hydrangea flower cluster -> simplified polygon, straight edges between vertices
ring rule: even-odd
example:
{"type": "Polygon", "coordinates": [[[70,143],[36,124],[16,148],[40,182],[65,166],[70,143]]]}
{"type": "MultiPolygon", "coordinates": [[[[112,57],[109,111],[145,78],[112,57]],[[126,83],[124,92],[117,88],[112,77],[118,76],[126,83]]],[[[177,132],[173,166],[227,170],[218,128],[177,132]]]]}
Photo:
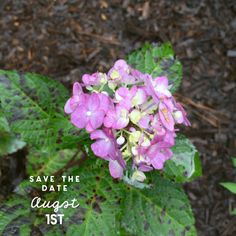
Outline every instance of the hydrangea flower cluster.
{"type": "Polygon", "coordinates": [[[132,68],[123,60],[118,60],[107,74],[98,72],[91,74],[85,74],[82,78],[82,83],[74,82],[73,89],[73,95],[67,102],[64,109],[66,113],[70,115],[72,124],[81,129],[86,129],[94,143],[90,146],[95,155],[109,162],[109,167],[110,173],[113,178],[122,178],[124,170],[131,169],[132,175],[131,179],[137,181],[143,182],[146,177],[144,173],[155,169],[159,170],[163,169],[165,161],[171,158],[173,154],[171,148],[175,143],[176,131],[175,124],[183,124],[189,127],[190,123],[181,104],[176,102],[170,91],[171,85],[168,84],[168,79],[164,76],[153,78],[148,74],[144,74],[139,71],[132,68]]]}

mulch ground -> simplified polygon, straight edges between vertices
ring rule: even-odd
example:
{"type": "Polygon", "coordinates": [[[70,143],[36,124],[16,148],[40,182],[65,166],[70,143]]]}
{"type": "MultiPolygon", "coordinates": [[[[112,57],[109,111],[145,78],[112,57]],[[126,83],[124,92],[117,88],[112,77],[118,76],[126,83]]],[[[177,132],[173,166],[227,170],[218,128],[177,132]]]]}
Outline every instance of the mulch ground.
{"type": "MultiPolygon", "coordinates": [[[[145,42],[156,42],[171,41],[175,49],[177,56],[183,64],[184,70],[184,76],[182,86],[177,95],[179,100],[185,103],[193,126],[184,131],[199,149],[203,166],[203,177],[185,186],[190,199],[196,219],[196,225],[199,235],[212,236],[236,235],[236,217],[230,216],[229,211],[232,207],[236,207],[236,201],[234,196],[222,188],[218,183],[236,179],[236,170],[232,168],[231,158],[236,152],[236,138],[235,131],[236,111],[235,107],[236,93],[236,6],[235,1],[211,0],[174,1],[164,0],[158,1],[106,0],[59,0],[18,1],[8,0],[1,0],[0,5],[0,69],[16,69],[20,71],[32,71],[50,76],[62,82],[69,88],[74,81],[80,80],[82,74],[99,70],[106,71],[117,58],[123,58],[126,54],[139,47],[145,42]]],[[[1,164],[4,168],[17,169],[14,163],[10,162],[1,164]]],[[[17,176],[14,171],[7,171],[8,175],[12,172],[11,180],[17,176]]]]}

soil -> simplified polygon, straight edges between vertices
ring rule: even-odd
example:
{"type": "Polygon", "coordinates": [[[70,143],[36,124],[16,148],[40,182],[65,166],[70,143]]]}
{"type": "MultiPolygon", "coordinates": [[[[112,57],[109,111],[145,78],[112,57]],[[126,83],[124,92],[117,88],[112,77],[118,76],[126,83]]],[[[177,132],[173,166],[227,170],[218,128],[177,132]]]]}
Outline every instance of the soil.
{"type": "MultiPolygon", "coordinates": [[[[199,235],[212,236],[236,235],[236,217],[231,216],[229,212],[231,208],[236,207],[236,200],[234,196],[219,185],[220,181],[236,181],[236,169],[233,169],[231,158],[236,152],[236,114],[235,104],[236,96],[236,6],[235,1],[212,0],[172,1],[167,0],[151,1],[114,0],[110,1],[100,0],[51,0],[25,1],[1,0],[0,5],[0,69],[16,69],[20,71],[32,71],[50,76],[60,81],[70,89],[74,81],[80,80],[82,74],[94,72],[98,70],[106,71],[116,59],[123,58],[131,51],[141,46],[145,42],[158,42],[169,41],[173,44],[177,56],[183,64],[184,76],[181,88],[176,95],[186,106],[193,127],[183,130],[191,139],[200,151],[203,168],[203,176],[195,181],[185,185],[186,191],[190,198],[196,220],[196,225],[199,235]]],[[[11,174],[10,179],[17,179],[16,172],[11,169],[19,170],[9,159],[4,165],[9,171],[2,172],[3,176],[11,174]]],[[[3,191],[7,191],[6,185],[3,191]]]]}

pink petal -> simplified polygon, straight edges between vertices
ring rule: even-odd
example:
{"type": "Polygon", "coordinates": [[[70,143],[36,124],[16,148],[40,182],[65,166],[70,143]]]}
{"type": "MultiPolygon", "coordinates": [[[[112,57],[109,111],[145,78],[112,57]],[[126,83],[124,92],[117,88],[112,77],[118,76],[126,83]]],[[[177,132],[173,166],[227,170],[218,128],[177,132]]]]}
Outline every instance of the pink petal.
{"type": "Polygon", "coordinates": [[[174,129],[174,120],[171,113],[170,112],[168,108],[164,103],[160,102],[159,107],[159,116],[162,123],[168,130],[173,131],[174,129]]]}
{"type": "Polygon", "coordinates": [[[75,82],[73,86],[73,95],[79,95],[83,92],[82,89],[81,85],[77,82],[75,82]]]}
{"type": "Polygon", "coordinates": [[[116,129],[120,129],[124,128],[128,125],[129,121],[129,119],[127,118],[120,118],[116,121],[115,122],[113,125],[113,128],[116,129]]]}
{"type": "Polygon", "coordinates": [[[167,77],[163,76],[159,77],[158,77],[154,79],[155,83],[159,86],[168,87],[168,81],[167,77]]]}
{"type": "Polygon", "coordinates": [[[128,95],[129,91],[128,89],[124,87],[120,87],[116,92],[115,95],[117,100],[119,101],[123,99],[128,95]]]}
{"type": "Polygon", "coordinates": [[[150,117],[147,115],[143,117],[139,120],[138,124],[140,125],[140,127],[145,129],[149,128],[150,117]]]}
{"type": "Polygon", "coordinates": [[[95,130],[91,124],[91,123],[92,122],[88,121],[85,128],[89,133],[93,132],[95,130]]]}
{"type": "Polygon", "coordinates": [[[104,126],[108,128],[111,128],[113,125],[115,121],[115,111],[108,111],[107,115],[104,119],[104,126]]]}
{"type": "Polygon", "coordinates": [[[90,134],[90,139],[94,140],[95,139],[100,139],[98,138],[102,139],[106,139],[107,137],[105,133],[103,133],[105,132],[101,130],[97,130],[93,132],[90,134]]]}
{"type": "Polygon", "coordinates": [[[104,120],[104,115],[105,115],[104,111],[100,110],[102,111],[97,110],[99,111],[94,111],[93,110],[92,115],[89,120],[90,120],[92,127],[95,129],[99,128],[102,124],[104,120]]]}
{"type": "Polygon", "coordinates": [[[99,97],[96,93],[92,93],[88,99],[87,102],[87,106],[89,111],[95,111],[99,108],[100,102],[99,97]]]}
{"type": "Polygon", "coordinates": [[[64,107],[64,109],[65,113],[70,114],[74,111],[71,106],[71,99],[72,98],[68,99],[64,107]]]}
{"type": "Polygon", "coordinates": [[[159,169],[157,170],[163,169],[165,160],[165,156],[161,153],[159,153],[161,152],[157,153],[156,157],[151,160],[151,163],[155,169],[159,169]]]}
{"type": "Polygon", "coordinates": [[[88,120],[87,119],[86,113],[87,111],[85,107],[84,106],[80,106],[72,113],[71,118],[72,125],[73,123],[76,127],[80,128],[84,128],[86,125],[88,120]]]}
{"type": "Polygon", "coordinates": [[[110,147],[111,143],[109,142],[107,142],[103,140],[99,140],[97,141],[91,145],[91,148],[95,155],[100,157],[106,160],[109,160],[108,154],[109,154],[110,147]]]}
{"type": "Polygon", "coordinates": [[[102,93],[99,93],[98,96],[99,96],[100,104],[100,109],[104,111],[106,113],[108,110],[109,109],[113,108],[112,107],[112,103],[109,97],[106,95],[102,93]]]}
{"type": "Polygon", "coordinates": [[[110,173],[113,178],[121,178],[123,174],[123,169],[116,160],[110,160],[109,163],[109,169],[110,173]]]}

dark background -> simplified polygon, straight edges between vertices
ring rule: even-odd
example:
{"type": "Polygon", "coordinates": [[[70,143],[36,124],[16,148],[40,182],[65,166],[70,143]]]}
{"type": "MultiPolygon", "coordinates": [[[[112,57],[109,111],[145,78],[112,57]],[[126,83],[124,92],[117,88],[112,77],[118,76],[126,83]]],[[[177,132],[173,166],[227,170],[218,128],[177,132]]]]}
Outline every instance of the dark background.
{"type": "MultiPolygon", "coordinates": [[[[236,217],[230,216],[229,209],[236,206],[235,197],[218,184],[223,181],[232,181],[236,179],[236,171],[232,166],[231,157],[236,154],[235,120],[236,80],[236,1],[163,1],[138,1],[126,0],[122,1],[74,0],[49,1],[41,0],[30,1],[22,0],[9,1],[0,0],[0,69],[16,69],[20,71],[32,71],[50,76],[62,82],[70,89],[74,81],[80,80],[82,73],[91,73],[97,70],[106,71],[116,59],[121,58],[133,50],[143,45],[144,42],[156,42],[171,41],[175,49],[177,56],[183,64],[184,73],[182,86],[177,95],[178,100],[184,103],[189,114],[193,126],[184,131],[199,149],[203,166],[203,177],[185,186],[196,218],[196,225],[199,235],[212,236],[236,235],[236,217]]],[[[0,198],[12,189],[12,185],[16,183],[24,168],[9,159],[0,165],[1,191],[0,198]]]]}

